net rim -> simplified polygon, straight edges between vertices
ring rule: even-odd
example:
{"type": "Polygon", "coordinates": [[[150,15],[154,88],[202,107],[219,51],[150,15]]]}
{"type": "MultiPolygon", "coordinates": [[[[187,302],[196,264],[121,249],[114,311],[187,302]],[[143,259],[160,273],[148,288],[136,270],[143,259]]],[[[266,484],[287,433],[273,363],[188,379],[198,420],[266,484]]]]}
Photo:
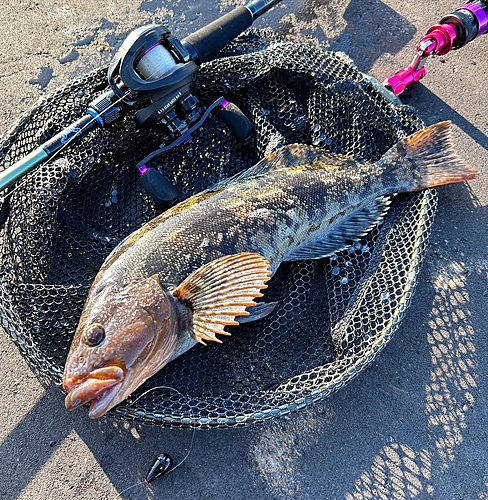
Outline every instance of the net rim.
{"type": "MultiPolygon", "coordinates": [[[[329,382],[311,390],[306,394],[293,394],[293,400],[281,405],[267,404],[257,410],[246,412],[233,412],[224,406],[226,416],[199,416],[192,412],[177,413],[169,411],[143,411],[132,408],[130,404],[122,403],[108,414],[112,416],[171,427],[226,428],[260,422],[284,415],[301,409],[317,401],[325,398],[342,387],[369,365],[384,348],[398,327],[410,303],[416,283],[431,226],[433,221],[429,214],[435,213],[437,202],[436,190],[426,190],[417,196],[421,207],[416,220],[415,233],[407,280],[404,285],[400,300],[387,326],[367,353],[329,382]]],[[[0,322],[36,371],[56,384],[61,385],[62,371],[41,352],[31,334],[25,331],[20,321],[12,321],[12,317],[18,317],[16,310],[6,308],[5,303],[0,303],[0,322]]],[[[46,104],[55,100],[69,87],[89,79],[92,75],[100,73],[105,68],[99,68],[90,72],[68,85],[59,89],[50,95],[44,96],[28,111],[22,115],[6,134],[0,139],[2,143],[0,147],[3,152],[7,151],[21,130],[46,104]]],[[[13,303],[0,277],[0,285],[8,302],[13,303]]],[[[219,398],[201,398],[218,404],[219,398]]],[[[269,391],[261,391],[255,394],[258,398],[269,391]]],[[[414,202],[407,200],[403,202],[407,207],[414,202]]],[[[295,377],[279,384],[284,385],[295,377]]],[[[304,387],[301,392],[305,392],[309,389],[304,387]]],[[[382,99],[388,99],[382,94],[382,99]]]]}

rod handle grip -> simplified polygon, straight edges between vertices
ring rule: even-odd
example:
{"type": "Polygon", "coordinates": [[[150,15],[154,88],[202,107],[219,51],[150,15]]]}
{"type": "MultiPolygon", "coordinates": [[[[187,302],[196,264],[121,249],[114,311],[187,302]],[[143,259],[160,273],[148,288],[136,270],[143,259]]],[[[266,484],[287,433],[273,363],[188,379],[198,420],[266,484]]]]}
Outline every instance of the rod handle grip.
{"type": "Polygon", "coordinates": [[[208,25],[185,38],[182,42],[189,44],[198,55],[198,63],[203,63],[212,60],[217,54],[224,47],[241,33],[252,25],[253,21],[253,17],[249,10],[245,7],[241,6],[226,14],[208,25]]]}

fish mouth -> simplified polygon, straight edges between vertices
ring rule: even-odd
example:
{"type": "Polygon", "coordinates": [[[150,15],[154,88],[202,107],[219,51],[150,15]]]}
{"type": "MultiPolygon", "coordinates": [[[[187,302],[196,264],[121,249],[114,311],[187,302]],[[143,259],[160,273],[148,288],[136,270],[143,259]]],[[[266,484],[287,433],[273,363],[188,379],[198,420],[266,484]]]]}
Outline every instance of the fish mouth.
{"type": "Polygon", "coordinates": [[[108,366],[95,370],[89,374],[89,378],[77,384],[67,381],[63,385],[68,392],[65,401],[65,405],[68,410],[72,410],[92,401],[89,413],[89,418],[97,418],[101,416],[113,406],[113,402],[122,385],[124,377],[124,370],[117,366],[108,366]]]}

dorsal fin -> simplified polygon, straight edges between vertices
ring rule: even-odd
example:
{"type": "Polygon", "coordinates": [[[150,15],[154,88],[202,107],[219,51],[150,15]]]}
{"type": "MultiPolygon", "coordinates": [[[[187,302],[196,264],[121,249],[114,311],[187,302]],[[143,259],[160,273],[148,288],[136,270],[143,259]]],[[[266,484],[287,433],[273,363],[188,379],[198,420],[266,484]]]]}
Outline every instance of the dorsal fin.
{"type": "Polygon", "coordinates": [[[271,270],[268,261],[258,253],[241,253],[222,257],[199,268],[184,280],[173,293],[173,296],[192,311],[192,337],[200,343],[205,344],[204,340],[220,341],[215,334],[231,335],[223,330],[226,325],[238,325],[235,316],[249,315],[245,308],[256,305],[253,299],[262,296],[260,290],[268,287],[264,284],[270,279],[271,270]]]}
{"type": "Polygon", "coordinates": [[[219,182],[206,192],[213,192],[235,181],[240,182],[263,175],[275,169],[286,167],[291,167],[303,165],[310,166],[318,162],[337,168],[345,167],[355,165],[354,159],[346,156],[329,153],[315,147],[303,144],[292,144],[283,147],[261,160],[253,166],[219,182]]]}
{"type": "Polygon", "coordinates": [[[379,197],[371,204],[354,213],[354,214],[339,225],[334,227],[323,239],[308,242],[297,249],[283,260],[287,261],[306,260],[324,258],[329,256],[344,249],[348,246],[346,241],[357,241],[379,223],[387,213],[390,202],[390,197],[379,197]]]}

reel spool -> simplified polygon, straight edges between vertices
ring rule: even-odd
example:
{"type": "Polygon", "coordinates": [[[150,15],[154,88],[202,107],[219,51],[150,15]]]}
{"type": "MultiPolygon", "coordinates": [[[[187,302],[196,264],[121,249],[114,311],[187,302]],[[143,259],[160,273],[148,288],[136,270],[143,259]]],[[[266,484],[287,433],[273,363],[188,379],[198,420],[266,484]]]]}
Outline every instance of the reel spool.
{"type": "MultiPolygon", "coordinates": [[[[159,149],[136,165],[141,175],[140,181],[157,206],[163,210],[174,204],[178,199],[178,191],[159,171],[146,165],[149,160],[170,150],[188,139],[195,130],[200,127],[208,116],[198,99],[192,93],[199,67],[185,45],[191,49],[188,43],[182,43],[176,38],[172,36],[166,27],[159,25],[151,25],[134,30],[123,43],[110,65],[108,71],[108,80],[114,94],[109,99],[121,98],[126,105],[137,109],[133,117],[138,128],[145,129],[155,126],[161,126],[165,138],[159,149]]],[[[254,126],[236,105],[221,98],[209,106],[209,110],[220,109],[220,115],[237,140],[246,141],[253,135],[254,126]]],[[[99,115],[103,114],[104,110],[93,104],[91,108],[99,115]]]]}
{"type": "MultiPolygon", "coordinates": [[[[173,123],[174,117],[169,113],[189,98],[193,103],[198,100],[190,98],[190,93],[198,71],[198,66],[191,58],[190,54],[176,38],[171,36],[169,30],[163,26],[157,25],[150,25],[135,30],[128,36],[116,54],[108,69],[108,82],[117,98],[122,98],[125,105],[135,108],[140,108],[135,115],[135,119],[137,126],[142,128],[165,122],[169,123],[167,140],[171,140],[174,127],[183,131],[181,124],[177,122],[173,123]]],[[[179,110],[180,121],[184,120],[188,112],[196,106],[188,105],[179,110]]]]}

